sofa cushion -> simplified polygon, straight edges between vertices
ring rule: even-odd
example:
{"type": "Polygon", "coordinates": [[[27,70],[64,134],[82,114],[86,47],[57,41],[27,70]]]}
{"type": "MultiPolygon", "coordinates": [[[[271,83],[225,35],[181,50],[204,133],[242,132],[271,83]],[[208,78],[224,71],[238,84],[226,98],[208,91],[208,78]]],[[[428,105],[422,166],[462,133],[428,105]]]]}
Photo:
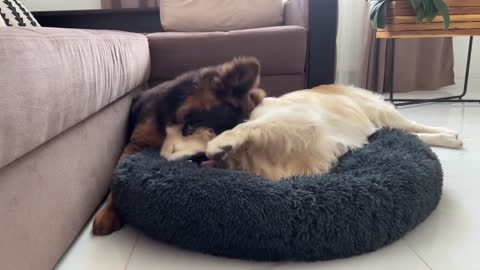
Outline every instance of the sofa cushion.
{"type": "Polygon", "coordinates": [[[160,12],[162,26],[168,31],[198,32],[215,31],[224,31],[273,26],[278,26],[283,24],[283,0],[210,0],[206,1],[198,0],[159,0],[160,12]]]}
{"type": "Polygon", "coordinates": [[[262,75],[272,75],[303,74],[304,72],[306,58],[307,32],[305,28],[297,26],[280,26],[278,27],[261,28],[249,30],[241,30],[226,32],[194,33],[157,33],[148,35],[152,66],[151,79],[156,82],[170,79],[186,71],[208,65],[216,65],[237,56],[254,56],[260,60],[262,67],[262,75]]]}
{"type": "Polygon", "coordinates": [[[0,80],[1,93],[0,98],[0,167],[19,157],[96,112],[138,86],[148,79],[149,71],[149,53],[147,40],[144,35],[113,31],[97,31],[50,28],[28,28],[2,27],[0,31],[0,61],[1,65],[0,80]]]}

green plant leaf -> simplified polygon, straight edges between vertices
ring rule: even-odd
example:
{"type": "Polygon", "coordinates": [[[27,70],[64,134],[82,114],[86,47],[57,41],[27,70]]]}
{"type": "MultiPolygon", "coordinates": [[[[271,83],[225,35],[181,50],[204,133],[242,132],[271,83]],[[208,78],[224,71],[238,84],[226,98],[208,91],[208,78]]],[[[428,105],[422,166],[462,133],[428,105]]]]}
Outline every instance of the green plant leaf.
{"type": "Polygon", "coordinates": [[[430,24],[437,15],[438,11],[436,7],[433,2],[429,2],[426,9],[426,21],[430,24]]]}
{"type": "Polygon", "coordinates": [[[415,10],[416,17],[417,19],[417,23],[422,23],[423,21],[425,11],[425,7],[424,3],[420,3],[415,10]]]}
{"type": "MultiPolygon", "coordinates": [[[[450,25],[450,17],[448,7],[443,0],[409,0],[409,1],[415,12],[417,23],[422,23],[426,22],[429,23],[433,21],[435,17],[439,14],[444,18],[445,29],[448,29],[450,25]]],[[[373,29],[385,28],[386,20],[386,10],[387,4],[391,0],[370,0],[369,3],[370,18],[372,25],[373,29]]]]}
{"type": "Polygon", "coordinates": [[[420,5],[421,5],[423,0],[409,0],[409,1],[415,11],[420,5]]]}
{"type": "Polygon", "coordinates": [[[379,29],[385,28],[386,18],[386,10],[387,2],[390,0],[370,0],[369,2],[369,6],[370,20],[373,28],[375,29],[379,29]]]}
{"type": "Polygon", "coordinates": [[[445,29],[448,29],[450,22],[450,18],[448,8],[443,0],[408,0],[414,9],[418,23],[422,23],[426,22],[428,23],[432,22],[435,17],[439,14],[443,16],[445,23],[445,29]]]}
{"type": "Polygon", "coordinates": [[[449,12],[448,7],[443,0],[433,0],[435,6],[438,11],[439,14],[443,17],[445,26],[445,30],[448,30],[450,25],[450,16],[449,12]]]}

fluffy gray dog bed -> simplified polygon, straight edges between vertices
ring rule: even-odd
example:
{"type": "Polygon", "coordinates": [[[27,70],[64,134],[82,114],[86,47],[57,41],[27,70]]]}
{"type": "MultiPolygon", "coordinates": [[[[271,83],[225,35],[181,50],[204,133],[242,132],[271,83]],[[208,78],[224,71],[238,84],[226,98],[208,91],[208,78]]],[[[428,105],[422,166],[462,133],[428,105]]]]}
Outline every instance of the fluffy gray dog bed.
{"type": "Polygon", "coordinates": [[[158,152],[145,152],[134,155],[118,166],[113,184],[114,203],[123,219],[134,227],[163,242],[187,249],[225,257],[270,261],[303,261],[322,260],[352,256],[376,250],[400,238],[422,221],[436,208],[441,196],[443,175],[440,163],[430,148],[415,137],[396,130],[383,129],[369,137],[370,143],[361,149],[344,155],[331,173],[319,176],[293,177],[284,181],[274,182],[246,173],[216,169],[207,169],[190,162],[169,162],[160,157],[158,152]]]}

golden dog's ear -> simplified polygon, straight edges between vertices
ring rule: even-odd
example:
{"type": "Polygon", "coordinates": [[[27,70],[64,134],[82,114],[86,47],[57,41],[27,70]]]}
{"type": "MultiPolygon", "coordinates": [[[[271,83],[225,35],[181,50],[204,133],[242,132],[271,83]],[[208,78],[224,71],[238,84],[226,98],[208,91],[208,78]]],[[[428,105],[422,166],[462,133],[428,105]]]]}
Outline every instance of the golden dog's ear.
{"type": "Polygon", "coordinates": [[[252,57],[240,57],[234,59],[231,61],[224,64],[220,67],[220,77],[221,83],[223,87],[219,90],[223,92],[222,94],[230,97],[240,98],[246,95],[253,89],[258,87],[260,74],[260,63],[256,58],[252,57]]]}

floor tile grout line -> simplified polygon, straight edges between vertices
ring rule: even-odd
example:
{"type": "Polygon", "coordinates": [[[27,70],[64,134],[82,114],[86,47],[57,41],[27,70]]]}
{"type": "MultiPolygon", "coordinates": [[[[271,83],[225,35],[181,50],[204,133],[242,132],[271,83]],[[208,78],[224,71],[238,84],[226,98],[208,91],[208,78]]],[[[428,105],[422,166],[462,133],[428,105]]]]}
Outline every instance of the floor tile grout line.
{"type": "Polygon", "coordinates": [[[459,131],[461,134],[462,135],[464,134],[465,126],[465,113],[466,107],[465,109],[465,104],[463,104],[462,109],[462,113],[461,118],[462,116],[461,123],[461,131],[459,131]]]}
{"type": "Polygon", "coordinates": [[[433,270],[433,269],[419,254],[410,246],[406,240],[403,240],[403,241],[409,250],[411,250],[424,264],[428,269],[433,270]]]}
{"type": "Polygon", "coordinates": [[[130,264],[131,259],[135,250],[136,250],[138,242],[139,242],[140,235],[137,231],[136,236],[136,237],[132,248],[128,256],[127,261],[123,270],[127,270],[130,264]]]}

